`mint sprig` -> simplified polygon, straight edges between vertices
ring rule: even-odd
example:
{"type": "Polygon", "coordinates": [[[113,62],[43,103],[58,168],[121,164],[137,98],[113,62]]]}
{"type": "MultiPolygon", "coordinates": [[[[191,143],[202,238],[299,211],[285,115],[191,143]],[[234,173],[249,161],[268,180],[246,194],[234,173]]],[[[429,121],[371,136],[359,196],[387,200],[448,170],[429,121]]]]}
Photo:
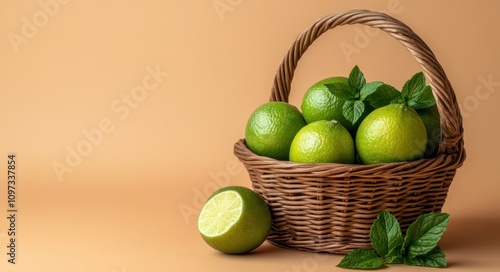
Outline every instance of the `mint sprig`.
{"type": "Polygon", "coordinates": [[[354,94],[358,94],[362,87],[366,84],[366,80],[363,73],[361,71],[357,65],[351,70],[351,71],[349,75],[348,82],[348,84],[350,88],[354,93],[354,94]]]}
{"type": "Polygon", "coordinates": [[[437,245],[447,227],[449,220],[449,215],[445,213],[430,213],[422,215],[414,222],[410,225],[406,233],[405,237],[403,237],[400,226],[397,220],[393,215],[386,211],[382,211],[372,225],[370,231],[370,237],[372,245],[375,251],[367,249],[356,249],[344,257],[337,267],[355,269],[372,269],[381,268],[388,264],[403,264],[415,266],[436,267],[446,267],[446,260],[445,255],[441,248],[437,245]]]}
{"type": "Polygon", "coordinates": [[[333,95],[346,101],[344,103],[342,109],[342,113],[346,119],[352,124],[356,123],[366,110],[365,103],[367,100],[368,96],[375,92],[379,86],[384,84],[381,82],[373,82],[367,83],[363,73],[361,71],[357,65],[351,71],[347,80],[347,84],[341,83],[325,84],[325,85],[333,95]]]}
{"type": "Polygon", "coordinates": [[[367,97],[367,101],[375,108],[381,107],[393,103],[404,104],[416,110],[426,108],[433,106],[436,102],[430,86],[426,85],[425,77],[422,72],[418,72],[407,81],[400,92],[392,86],[387,84],[383,84],[376,89],[371,95],[367,97]]]}
{"type": "Polygon", "coordinates": [[[401,92],[401,96],[406,104],[414,109],[421,109],[433,106],[436,102],[434,97],[430,86],[426,86],[424,73],[420,72],[415,74],[412,78],[407,81],[404,85],[401,92]]]}
{"type": "Polygon", "coordinates": [[[333,95],[345,101],[342,108],[342,114],[351,124],[355,124],[370,107],[377,108],[385,106],[392,103],[404,103],[416,110],[433,106],[436,102],[433,95],[431,87],[426,85],[424,74],[421,72],[417,73],[403,85],[401,92],[392,86],[384,83],[380,81],[376,81],[367,83],[364,75],[361,71],[358,66],[354,66],[349,75],[347,83],[333,83],[325,85],[333,95]]]}

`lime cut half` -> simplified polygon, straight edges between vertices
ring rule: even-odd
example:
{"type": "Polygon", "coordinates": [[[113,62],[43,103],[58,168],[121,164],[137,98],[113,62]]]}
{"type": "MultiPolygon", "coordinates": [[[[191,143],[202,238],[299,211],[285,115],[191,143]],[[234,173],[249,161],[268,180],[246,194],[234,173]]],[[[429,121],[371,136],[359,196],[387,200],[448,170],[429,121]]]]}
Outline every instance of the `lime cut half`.
{"type": "Polygon", "coordinates": [[[240,195],[233,191],[225,191],[215,196],[208,201],[201,211],[198,222],[198,228],[200,232],[209,237],[213,237],[221,235],[227,232],[239,219],[242,213],[243,202],[240,195]]]}
{"type": "Polygon", "coordinates": [[[220,189],[213,193],[202,209],[198,218],[198,228],[199,232],[206,243],[213,248],[219,251],[230,254],[241,254],[248,253],[262,244],[266,239],[270,231],[272,218],[269,208],[263,198],[258,194],[252,190],[244,187],[236,186],[230,186],[220,189]]]}

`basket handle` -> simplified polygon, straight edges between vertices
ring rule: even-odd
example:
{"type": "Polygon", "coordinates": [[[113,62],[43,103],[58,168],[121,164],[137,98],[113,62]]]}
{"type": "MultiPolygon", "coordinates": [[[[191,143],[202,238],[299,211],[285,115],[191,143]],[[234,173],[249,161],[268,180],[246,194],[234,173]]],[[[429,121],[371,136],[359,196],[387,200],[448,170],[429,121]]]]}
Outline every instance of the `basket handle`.
{"type": "Polygon", "coordinates": [[[442,139],[439,147],[438,154],[454,154],[463,152],[463,135],[462,118],[454,91],[444,71],[431,50],[420,37],[413,32],[408,26],[386,14],[365,10],[352,10],[345,12],[326,16],[318,20],[301,34],[296,39],[290,47],[281,64],[274,79],[270,101],[281,101],[288,102],[291,83],[298,61],[312,43],[325,32],[338,26],[353,24],[361,24],[380,29],[384,31],[402,43],[422,67],[424,73],[429,80],[434,95],[436,99],[441,121],[441,127],[442,139]]]}

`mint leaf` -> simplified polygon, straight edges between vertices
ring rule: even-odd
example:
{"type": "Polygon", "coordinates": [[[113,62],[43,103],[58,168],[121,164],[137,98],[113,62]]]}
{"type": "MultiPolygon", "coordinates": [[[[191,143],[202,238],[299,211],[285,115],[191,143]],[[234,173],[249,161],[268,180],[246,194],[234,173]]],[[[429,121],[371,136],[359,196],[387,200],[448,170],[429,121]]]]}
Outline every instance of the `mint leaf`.
{"type": "Polygon", "coordinates": [[[355,95],[353,93],[348,85],[344,83],[336,82],[337,83],[332,83],[324,84],[333,95],[337,97],[342,99],[347,100],[353,99],[355,95]]]}
{"type": "Polygon", "coordinates": [[[417,96],[422,92],[425,87],[425,77],[423,73],[422,72],[418,72],[407,81],[404,85],[402,89],[402,97],[408,100],[417,96]]]}
{"type": "Polygon", "coordinates": [[[393,100],[389,103],[392,104],[404,104],[406,103],[404,99],[402,98],[398,98],[393,100]]]}
{"type": "Polygon", "coordinates": [[[342,112],[344,116],[351,124],[355,124],[362,115],[365,109],[365,106],[363,101],[359,100],[347,100],[349,101],[345,101],[342,108],[342,112]]]}
{"type": "Polygon", "coordinates": [[[360,90],[360,98],[361,100],[365,100],[366,98],[372,94],[377,91],[377,90],[380,86],[384,85],[384,83],[379,81],[374,81],[376,82],[371,82],[364,85],[360,90]]]}
{"type": "MultiPolygon", "coordinates": [[[[404,100],[402,100],[401,94],[397,89],[390,85],[386,84],[383,84],[377,88],[375,92],[368,96],[366,99],[370,104],[372,107],[377,108],[382,107],[399,100],[400,102],[398,103],[404,103],[404,100]]],[[[369,84],[365,85],[366,86],[369,84]]]]}
{"type": "Polygon", "coordinates": [[[363,269],[374,269],[382,267],[384,264],[383,259],[374,252],[370,250],[366,249],[355,249],[345,256],[337,266],[342,268],[363,269]]]}
{"type": "Polygon", "coordinates": [[[348,82],[349,87],[356,93],[359,93],[359,90],[366,84],[366,80],[363,74],[357,65],[356,65],[351,71],[349,75],[348,82]]]}
{"type": "Polygon", "coordinates": [[[401,251],[402,247],[402,244],[400,244],[393,249],[389,251],[389,252],[385,257],[386,263],[391,264],[399,264],[403,263],[403,259],[401,251]]]}
{"type": "Polygon", "coordinates": [[[430,86],[426,86],[420,95],[414,99],[408,100],[406,104],[416,110],[426,108],[432,106],[436,104],[436,101],[432,92],[432,90],[430,86]]]}
{"type": "Polygon", "coordinates": [[[403,238],[400,226],[397,220],[393,215],[386,211],[382,211],[375,220],[370,230],[370,236],[371,242],[373,247],[380,256],[386,256],[392,253],[391,255],[394,256],[395,249],[401,246],[403,242],[403,238]]]}
{"type": "Polygon", "coordinates": [[[419,109],[429,107],[435,104],[435,100],[430,87],[425,85],[425,77],[423,73],[417,73],[409,80],[404,84],[401,94],[407,105],[415,109],[419,109]]]}
{"type": "Polygon", "coordinates": [[[406,259],[405,258],[404,263],[408,265],[419,266],[429,267],[442,268],[446,267],[446,257],[444,253],[440,247],[436,246],[435,248],[428,253],[424,255],[415,257],[413,258],[406,259]]]}
{"type": "Polygon", "coordinates": [[[420,256],[425,255],[433,250],[437,245],[447,227],[449,220],[449,215],[445,213],[431,213],[429,214],[425,214],[421,216],[409,226],[404,239],[402,251],[404,252],[403,255],[410,259],[420,256]]]}

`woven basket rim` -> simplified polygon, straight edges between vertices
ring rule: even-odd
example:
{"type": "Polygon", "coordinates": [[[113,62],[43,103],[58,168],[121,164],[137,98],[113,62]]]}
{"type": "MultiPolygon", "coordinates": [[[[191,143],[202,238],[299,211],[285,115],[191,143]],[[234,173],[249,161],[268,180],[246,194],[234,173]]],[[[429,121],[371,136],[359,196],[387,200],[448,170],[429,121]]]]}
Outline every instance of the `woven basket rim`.
{"type": "MultiPolygon", "coordinates": [[[[400,169],[407,169],[409,175],[416,170],[417,171],[428,166],[434,166],[433,169],[439,168],[446,169],[455,169],[461,167],[464,161],[465,152],[452,154],[439,154],[433,157],[417,159],[418,160],[386,163],[370,164],[361,164],[355,163],[351,164],[331,163],[303,163],[288,161],[284,161],[264,156],[259,155],[250,150],[246,144],[245,139],[241,137],[234,145],[234,154],[242,161],[251,162],[258,162],[265,165],[272,164],[275,169],[283,168],[288,173],[293,173],[295,168],[295,172],[301,172],[305,169],[315,173],[337,168],[342,168],[347,175],[368,171],[367,175],[373,175],[374,172],[382,173],[390,168],[392,173],[398,172],[397,176],[401,176],[400,169]]],[[[253,164],[257,165],[258,163],[253,164]]]]}

